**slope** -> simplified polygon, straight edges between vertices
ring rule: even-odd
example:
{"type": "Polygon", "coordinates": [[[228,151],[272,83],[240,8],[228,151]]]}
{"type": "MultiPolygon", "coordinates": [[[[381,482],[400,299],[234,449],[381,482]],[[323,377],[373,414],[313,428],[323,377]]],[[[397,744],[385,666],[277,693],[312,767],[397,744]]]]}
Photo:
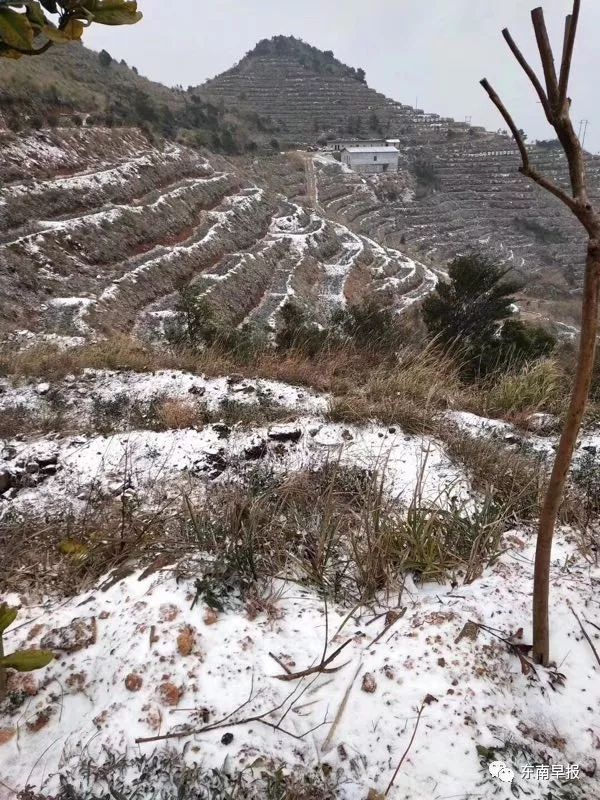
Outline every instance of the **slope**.
{"type": "MultiPolygon", "coordinates": [[[[323,53],[292,37],[277,37],[261,42],[233,68],[200,87],[203,94],[214,102],[234,103],[271,119],[280,129],[279,138],[302,145],[325,144],[331,137],[388,137],[400,140],[400,173],[366,179],[332,164],[318,164],[318,188],[327,214],[352,227],[356,233],[368,235],[393,247],[408,248],[413,256],[441,267],[453,256],[475,248],[514,267],[522,275],[534,308],[539,298],[553,303],[550,313],[575,322],[573,295],[580,283],[585,250],[583,233],[560,202],[530,183],[518,173],[519,157],[512,140],[507,134],[488,131],[401,104],[367,87],[363,72],[344,66],[329,53],[323,53]]],[[[557,141],[530,143],[531,161],[559,184],[568,185],[568,171],[557,141]]],[[[592,195],[600,194],[600,158],[587,154],[592,195]]]]}
{"type": "Polygon", "coordinates": [[[209,145],[212,149],[236,152],[270,140],[269,127],[253,112],[242,113],[206,102],[196,94],[179,88],[170,88],[151,81],[138,74],[136,68],[111,59],[109,54],[98,54],[77,43],[67,47],[54,48],[41,59],[2,60],[0,64],[0,123],[15,130],[63,124],[65,120],[78,125],[82,120],[111,125],[142,125],[148,130],[172,138],[183,135],[192,144],[209,145]]]}

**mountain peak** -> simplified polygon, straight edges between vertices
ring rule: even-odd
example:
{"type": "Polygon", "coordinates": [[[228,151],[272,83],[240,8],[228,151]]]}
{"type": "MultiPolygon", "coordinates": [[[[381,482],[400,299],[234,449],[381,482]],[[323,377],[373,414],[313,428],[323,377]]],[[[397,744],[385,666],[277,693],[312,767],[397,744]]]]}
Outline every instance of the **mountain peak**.
{"type": "Polygon", "coordinates": [[[260,57],[282,58],[297,62],[313,72],[324,75],[332,75],[352,78],[362,83],[366,82],[365,71],[361,68],[355,68],[347,65],[336,58],[331,50],[324,51],[294,36],[276,35],[269,39],[261,39],[252,50],[247,53],[241,63],[260,57]]]}

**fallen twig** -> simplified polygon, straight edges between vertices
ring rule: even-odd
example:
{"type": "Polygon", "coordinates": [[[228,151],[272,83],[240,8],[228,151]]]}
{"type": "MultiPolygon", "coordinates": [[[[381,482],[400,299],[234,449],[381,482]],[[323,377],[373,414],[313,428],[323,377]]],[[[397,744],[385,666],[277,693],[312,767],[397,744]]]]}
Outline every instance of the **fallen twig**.
{"type": "Polygon", "coordinates": [[[391,628],[396,622],[404,616],[407,610],[407,607],[403,607],[400,612],[396,612],[389,623],[385,625],[381,632],[372,640],[369,646],[371,646],[378,642],[391,628]]]}
{"type": "Polygon", "coordinates": [[[579,617],[575,611],[572,607],[570,607],[573,615],[577,621],[584,636],[590,646],[598,664],[600,665],[600,656],[591,638],[585,629],[579,617]]]}
{"type": "Polygon", "coordinates": [[[331,744],[336,730],[342,717],[350,695],[350,693],[362,666],[362,661],[358,666],[346,690],[339,707],[328,734],[321,748],[322,753],[327,753],[331,748],[331,744]]]}
{"type": "Polygon", "coordinates": [[[411,738],[400,760],[384,794],[384,798],[388,796],[392,788],[401,767],[414,741],[420,720],[423,711],[425,706],[425,700],[423,700],[419,709],[411,738]]]}
{"type": "Polygon", "coordinates": [[[507,645],[512,653],[518,657],[521,665],[522,672],[525,676],[532,672],[535,678],[539,679],[538,674],[533,662],[526,654],[530,651],[532,646],[518,643],[500,634],[494,629],[484,624],[469,620],[469,623],[486,632],[493,636],[507,645]]]}
{"type": "Polygon", "coordinates": [[[346,662],[338,667],[328,668],[328,666],[350,642],[354,640],[349,639],[334,651],[331,655],[324,659],[317,665],[295,673],[287,672],[285,674],[272,676],[279,680],[288,681],[299,679],[317,673],[331,674],[338,671],[349,662],[346,662]]]}

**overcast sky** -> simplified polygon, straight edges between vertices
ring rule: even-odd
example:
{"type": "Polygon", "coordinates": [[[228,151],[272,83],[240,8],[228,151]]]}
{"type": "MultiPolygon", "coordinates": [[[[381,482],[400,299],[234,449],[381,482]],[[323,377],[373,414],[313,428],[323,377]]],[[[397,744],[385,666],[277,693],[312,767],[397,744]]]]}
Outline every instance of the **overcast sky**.
{"type": "MultiPolygon", "coordinates": [[[[232,66],[261,39],[278,34],[294,35],[324,50],[331,49],[342,62],[365,69],[369,85],[396,100],[461,120],[467,118],[494,130],[504,125],[477,82],[487,76],[530,138],[547,138],[551,135],[533,91],[505,45],[499,31],[507,25],[527,55],[539,65],[529,12],[537,0],[210,0],[138,0],[138,6],[146,16],[140,24],[123,29],[95,26],[86,33],[86,43],[95,49],[106,48],[114,57],[123,58],[147,77],[172,85],[197,85],[232,66]]],[[[600,72],[600,1],[583,0],[581,27],[571,87],[575,125],[588,118],[586,146],[594,152],[600,151],[600,110],[597,101],[600,72]]],[[[553,41],[560,50],[565,15],[572,9],[572,0],[542,0],[553,41]]]]}

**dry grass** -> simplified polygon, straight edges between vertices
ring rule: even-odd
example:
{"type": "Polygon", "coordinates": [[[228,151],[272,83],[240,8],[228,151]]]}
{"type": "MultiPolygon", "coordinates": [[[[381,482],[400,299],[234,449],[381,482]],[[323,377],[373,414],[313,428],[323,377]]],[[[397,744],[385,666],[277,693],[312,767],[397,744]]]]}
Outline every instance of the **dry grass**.
{"type": "Polygon", "coordinates": [[[87,368],[111,370],[130,370],[140,372],[152,372],[162,369],[179,369],[209,376],[219,376],[237,373],[245,377],[261,377],[308,386],[321,391],[343,390],[350,385],[361,375],[365,375],[372,364],[372,356],[350,349],[325,351],[314,358],[309,358],[299,350],[281,354],[268,348],[260,349],[243,360],[215,345],[202,351],[150,347],[128,337],[115,336],[105,340],[66,350],[62,350],[53,345],[39,345],[23,350],[6,347],[0,355],[0,374],[15,379],[41,379],[57,381],[70,374],[77,375],[87,368]]]}
{"type": "Polygon", "coordinates": [[[502,375],[491,382],[485,393],[485,409],[488,414],[502,416],[508,419],[524,414],[534,413],[540,411],[561,414],[565,408],[568,401],[569,387],[568,379],[560,365],[554,360],[547,359],[528,365],[516,372],[512,372],[502,375]]]}
{"type": "Polygon", "coordinates": [[[397,365],[387,365],[372,371],[366,378],[363,385],[356,385],[344,395],[335,397],[331,405],[329,415],[332,420],[358,424],[377,419],[385,424],[398,424],[408,433],[434,433],[437,429],[436,414],[441,410],[449,408],[471,408],[474,404],[472,393],[461,381],[457,363],[449,357],[430,347],[419,353],[406,352],[400,354],[397,365]]]}
{"type": "Polygon", "coordinates": [[[156,412],[156,419],[161,428],[165,430],[192,428],[204,422],[204,418],[197,405],[190,402],[176,399],[167,399],[162,402],[156,412]]]}
{"type": "Polygon", "coordinates": [[[92,499],[81,512],[56,512],[54,517],[5,518],[0,525],[0,545],[4,554],[0,591],[28,591],[40,597],[50,592],[69,596],[95,585],[108,571],[147,565],[162,555],[179,564],[178,573],[195,580],[200,595],[212,607],[263,597],[274,577],[288,578],[313,587],[338,602],[350,604],[370,602],[379,592],[397,593],[407,572],[417,573],[427,580],[472,580],[497,552],[505,518],[496,505],[484,501],[481,512],[441,503],[425,503],[417,493],[409,508],[402,508],[387,495],[378,474],[334,464],[279,478],[262,469],[248,471],[236,485],[215,486],[199,506],[185,496],[151,512],[142,510],[136,497],[92,499]]]}
{"type": "MultiPolygon", "coordinates": [[[[441,426],[438,433],[454,463],[463,467],[469,476],[475,489],[493,498],[515,522],[536,519],[539,515],[547,484],[551,463],[543,460],[541,456],[522,449],[516,450],[495,439],[469,437],[450,426],[441,426]]],[[[561,507],[561,521],[567,524],[581,525],[581,491],[570,483],[561,507]]]]}

